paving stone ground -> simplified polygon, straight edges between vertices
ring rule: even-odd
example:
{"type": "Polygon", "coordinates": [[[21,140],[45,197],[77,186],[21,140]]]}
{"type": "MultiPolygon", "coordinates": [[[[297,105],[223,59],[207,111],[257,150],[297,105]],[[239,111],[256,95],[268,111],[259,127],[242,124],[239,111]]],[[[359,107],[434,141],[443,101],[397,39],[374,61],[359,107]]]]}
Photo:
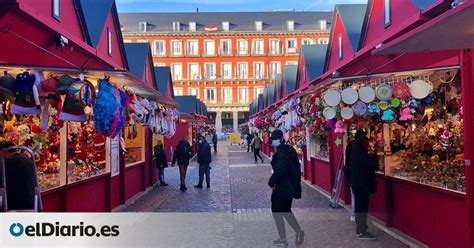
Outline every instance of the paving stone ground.
{"type": "MultiPolygon", "coordinates": [[[[214,228],[221,240],[195,240],[190,244],[185,241],[175,247],[272,247],[271,243],[277,236],[276,228],[270,210],[270,199],[271,191],[267,185],[267,181],[271,173],[271,168],[267,157],[263,163],[254,164],[253,153],[248,153],[237,146],[221,142],[211,164],[211,188],[196,189],[192,186],[198,182],[198,169],[196,163],[192,162],[188,169],[187,184],[188,188],[187,192],[180,192],[179,187],[179,173],[176,167],[166,168],[165,173],[165,180],[171,185],[166,187],[156,186],[122,210],[128,212],[162,212],[185,213],[203,213],[229,214],[227,218],[223,218],[219,223],[207,228],[214,228]]],[[[360,241],[355,236],[355,224],[349,221],[351,215],[344,209],[335,210],[328,207],[328,199],[323,195],[303,182],[303,198],[293,202],[293,211],[306,233],[305,243],[300,247],[406,247],[405,245],[372,225],[368,228],[378,237],[377,241],[360,241]]],[[[295,234],[287,224],[287,237],[291,246],[295,234]]]]}

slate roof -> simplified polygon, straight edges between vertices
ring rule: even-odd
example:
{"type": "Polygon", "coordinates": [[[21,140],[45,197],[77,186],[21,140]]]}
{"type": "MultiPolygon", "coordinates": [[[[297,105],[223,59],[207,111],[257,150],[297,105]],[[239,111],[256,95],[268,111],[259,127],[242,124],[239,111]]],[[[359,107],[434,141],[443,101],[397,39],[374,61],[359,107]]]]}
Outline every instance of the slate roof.
{"type": "Polygon", "coordinates": [[[258,111],[260,111],[264,109],[264,101],[263,94],[259,94],[258,97],[258,111]]]}
{"type": "Polygon", "coordinates": [[[275,101],[275,84],[273,83],[268,83],[266,87],[268,90],[268,105],[270,105],[274,103],[275,101]]]}
{"type": "Polygon", "coordinates": [[[358,51],[360,46],[362,30],[364,22],[365,15],[367,10],[367,4],[344,4],[342,5],[336,5],[335,8],[340,17],[345,30],[350,42],[352,49],[354,53],[358,51]]]}
{"type": "Polygon", "coordinates": [[[121,23],[124,28],[124,32],[139,32],[139,22],[147,22],[147,31],[154,32],[173,32],[173,22],[181,22],[181,31],[189,31],[189,22],[196,22],[196,27],[197,31],[204,31],[205,26],[216,25],[219,31],[222,31],[222,22],[229,22],[230,31],[255,31],[255,21],[262,21],[263,25],[263,31],[287,31],[287,21],[293,20],[295,24],[295,30],[299,31],[303,30],[308,31],[320,31],[319,20],[327,20],[327,30],[331,28],[331,23],[332,12],[317,12],[313,11],[305,12],[287,11],[281,12],[199,12],[177,13],[119,13],[121,23]]]}
{"type": "Polygon", "coordinates": [[[306,70],[309,76],[308,80],[310,81],[315,79],[323,74],[326,62],[328,45],[318,44],[314,45],[302,45],[301,56],[303,57],[306,70]]]}
{"type": "Polygon", "coordinates": [[[158,91],[164,95],[168,95],[168,91],[170,90],[171,96],[173,99],[175,98],[173,89],[171,71],[170,67],[154,67],[155,75],[156,89],[157,87],[158,91]]]}
{"type": "Polygon", "coordinates": [[[281,74],[277,74],[275,77],[276,85],[276,90],[275,101],[276,101],[280,100],[283,96],[283,83],[282,76],[281,74]]]}
{"type": "Polygon", "coordinates": [[[263,94],[264,102],[264,108],[268,106],[268,88],[266,87],[265,86],[263,94]]]}
{"type": "Polygon", "coordinates": [[[285,65],[284,67],[285,85],[286,89],[286,93],[289,94],[296,90],[297,82],[296,80],[297,76],[298,69],[298,65],[285,65]]]}
{"type": "Polygon", "coordinates": [[[113,5],[115,1],[113,0],[103,0],[99,1],[95,0],[75,0],[76,7],[81,14],[81,22],[83,23],[85,30],[85,34],[87,42],[93,47],[96,48],[101,38],[107,18],[113,5]]]}
{"type": "Polygon", "coordinates": [[[124,46],[130,72],[136,76],[137,78],[142,79],[144,74],[145,70],[146,63],[149,55],[150,48],[148,43],[125,43],[124,46]]]}
{"type": "Polygon", "coordinates": [[[175,99],[177,103],[179,103],[180,106],[178,108],[179,112],[185,114],[198,114],[197,110],[198,112],[197,100],[196,96],[176,96],[175,99]]]}

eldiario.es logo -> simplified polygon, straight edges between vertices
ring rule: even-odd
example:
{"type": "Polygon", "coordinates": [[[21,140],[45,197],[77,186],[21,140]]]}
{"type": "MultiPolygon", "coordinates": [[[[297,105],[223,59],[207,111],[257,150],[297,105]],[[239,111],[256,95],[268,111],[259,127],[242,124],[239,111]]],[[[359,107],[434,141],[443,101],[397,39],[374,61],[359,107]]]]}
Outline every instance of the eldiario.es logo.
{"type": "Polygon", "coordinates": [[[62,225],[58,222],[52,223],[44,222],[39,223],[35,223],[34,225],[24,225],[20,223],[12,223],[9,228],[10,234],[14,237],[20,237],[24,235],[31,237],[53,237],[51,236],[60,237],[116,237],[120,234],[118,225],[104,225],[97,228],[91,225],[84,225],[84,222],[80,222],[79,225],[62,225]]]}

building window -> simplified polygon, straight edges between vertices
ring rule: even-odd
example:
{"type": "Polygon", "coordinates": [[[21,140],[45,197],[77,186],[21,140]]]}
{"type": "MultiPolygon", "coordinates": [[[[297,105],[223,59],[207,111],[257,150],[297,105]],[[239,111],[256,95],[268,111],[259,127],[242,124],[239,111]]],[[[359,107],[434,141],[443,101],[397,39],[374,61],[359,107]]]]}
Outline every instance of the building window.
{"type": "Polygon", "coordinates": [[[187,55],[190,56],[198,56],[198,41],[187,41],[187,55]]]}
{"type": "Polygon", "coordinates": [[[244,104],[249,102],[248,88],[239,88],[238,91],[238,95],[239,101],[240,103],[244,103],[244,104]]]}
{"type": "Polygon", "coordinates": [[[223,88],[222,91],[222,99],[224,102],[225,103],[232,103],[232,99],[233,89],[231,88],[223,88]]]}
{"type": "Polygon", "coordinates": [[[313,39],[303,39],[302,42],[303,45],[309,45],[313,44],[314,40],[313,42],[313,39]]]}
{"type": "Polygon", "coordinates": [[[294,22],[293,20],[289,20],[288,22],[287,20],[287,30],[290,31],[294,31],[295,27],[294,22]]]}
{"type": "Polygon", "coordinates": [[[58,21],[60,21],[61,14],[60,7],[60,0],[52,0],[52,14],[53,18],[57,20],[58,21]]]}
{"type": "Polygon", "coordinates": [[[263,40],[253,40],[253,53],[251,54],[256,55],[263,55],[264,53],[264,44],[263,40]]]}
{"type": "Polygon", "coordinates": [[[254,62],[254,66],[253,70],[254,74],[254,79],[263,79],[264,71],[264,63],[260,62],[256,62],[255,64],[254,62]]]}
{"type": "Polygon", "coordinates": [[[277,55],[281,53],[281,44],[280,40],[270,40],[270,54],[275,55],[277,55]]]}
{"type": "Polygon", "coordinates": [[[247,55],[247,52],[248,44],[247,40],[239,40],[237,41],[238,49],[238,54],[241,55],[247,55]]]}
{"type": "Polygon", "coordinates": [[[214,88],[206,88],[205,91],[205,99],[206,101],[210,101],[212,102],[216,100],[216,89],[214,88]]]}
{"type": "Polygon", "coordinates": [[[256,87],[254,88],[255,92],[254,98],[257,98],[259,94],[263,94],[264,90],[264,87],[256,87]]]}
{"type": "Polygon", "coordinates": [[[286,47],[287,53],[297,53],[297,40],[295,39],[287,39],[286,42],[286,47]]]}
{"type": "Polygon", "coordinates": [[[340,61],[343,57],[342,38],[342,34],[339,34],[338,39],[338,58],[340,61]]]}
{"type": "Polygon", "coordinates": [[[322,30],[326,30],[327,28],[327,20],[319,20],[319,29],[322,30]]]}
{"type": "Polygon", "coordinates": [[[222,78],[225,79],[232,79],[232,64],[230,63],[223,63],[222,66],[222,78]]]}
{"type": "Polygon", "coordinates": [[[180,64],[172,64],[171,69],[173,80],[182,80],[182,65],[180,64]]]}
{"type": "Polygon", "coordinates": [[[194,32],[196,31],[196,22],[189,22],[189,31],[194,32]]]}
{"type": "Polygon", "coordinates": [[[172,55],[175,56],[181,56],[182,54],[182,45],[181,41],[172,41],[171,43],[172,55]]]}
{"type": "Polygon", "coordinates": [[[270,62],[270,69],[271,79],[273,79],[273,81],[276,77],[276,75],[281,73],[281,69],[280,62],[270,62]]]}
{"type": "Polygon", "coordinates": [[[239,79],[247,79],[248,77],[248,72],[247,63],[238,63],[238,73],[239,79]]]}
{"type": "Polygon", "coordinates": [[[222,30],[225,31],[229,31],[230,30],[229,23],[230,22],[222,22],[222,30]]]}
{"type": "Polygon", "coordinates": [[[181,26],[180,22],[173,22],[173,31],[175,32],[179,32],[180,30],[180,26],[181,26]]]}
{"type": "Polygon", "coordinates": [[[112,56],[112,33],[110,29],[111,28],[107,28],[107,34],[108,54],[110,56],[112,56]]]}
{"type": "Polygon", "coordinates": [[[188,91],[188,95],[192,95],[197,97],[198,99],[199,97],[199,89],[197,88],[189,88],[188,91]]]}
{"type": "Polygon", "coordinates": [[[261,21],[256,21],[255,24],[255,30],[258,31],[262,31],[263,29],[263,22],[261,21]]]}
{"type": "Polygon", "coordinates": [[[154,44],[153,55],[156,56],[165,56],[166,54],[166,52],[165,41],[159,40],[155,41],[154,40],[154,44]]]}
{"type": "Polygon", "coordinates": [[[328,44],[329,43],[329,39],[327,38],[318,38],[318,44],[328,44]]]}
{"type": "Polygon", "coordinates": [[[215,42],[213,41],[205,41],[205,55],[210,56],[216,55],[215,54],[215,42]]]}
{"type": "Polygon", "coordinates": [[[174,88],[174,95],[177,96],[182,96],[183,94],[183,89],[181,88],[174,88]]]}
{"type": "Polygon", "coordinates": [[[206,63],[205,66],[205,78],[208,80],[215,80],[216,78],[216,64],[212,63],[206,63]]]}
{"type": "Polygon", "coordinates": [[[385,27],[386,27],[390,26],[391,22],[391,15],[390,0],[384,0],[384,23],[385,27]]]}
{"type": "Polygon", "coordinates": [[[220,49],[220,54],[225,56],[226,55],[231,55],[231,41],[229,40],[221,40],[220,49]]]}
{"type": "Polygon", "coordinates": [[[199,72],[199,64],[188,64],[188,79],[191,80],[199,80],[200,73],[199,72]]]}
{"type": "Polygon", "coordinates": [[[139,31],[142,32],[146,32],[147,30],[147,22],[139,22],[139,31]]]}

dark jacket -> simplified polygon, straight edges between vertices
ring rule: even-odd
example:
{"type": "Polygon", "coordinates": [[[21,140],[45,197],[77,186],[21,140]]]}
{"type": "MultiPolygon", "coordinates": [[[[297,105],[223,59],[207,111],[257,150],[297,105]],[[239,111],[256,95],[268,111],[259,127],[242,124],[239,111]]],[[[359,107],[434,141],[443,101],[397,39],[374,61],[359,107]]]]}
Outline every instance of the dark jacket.
{"type": "Polygon", "coordinates": [[[248,144],[250,144],[252,141],[254,137],[252,134],[248,134],[246,138],[248,144]]]}
{"type": "Polygon", "coordinates": [[[279,199],[289,199],[293,198],[297,199],[301,198],[301,167],[298,158],[297,154],[293,147],[289,145],[283,144],[279,146],[278,145],[276,153],[273,156],[271,163],[273,171],[273,173],[269,180],[268,185],[273,188],[274,186],[275,190],[272,193],[272,201],[279,199]]]}
{"type": "Polygon", "coordinates": [[[199,148],[198,152],[197,159],[198,164],[208,164],[212,162],[211,155],[211,149],[209,144],[205,139],[200,145],[199,143],[199,148]]]}
{"type": "Polygon", "coordinates": [[[6,178],[7,194],[8,210],[15,210],[34,209],[34,201],[35,187],[37,187],[36,174],[34,166],[32,161],[23,155],[19,154],[13,154],[10,158],[5,160],[5,170],[6,178]]]}
{"type": "Polygon", "coordinates": [[[191,147],[188,141],[181,140],[178,144],[173,155],[173,164],[175,164],[177,162],[178,165],[185,165],[185,166],[189,165],[189,161],[192,153],[191,148],[191,147]]]}
{"type": "Polygon", "coordinates": [[[350,186],[351,186],[351,176],[350,163],[352,154],[352,150],[353,142],[351,141],[350,140],[346,147],[345,154],[345,155],[344,174],[347,179],[350,186]]]}
{"type": "Polygon", "coordinates": [[[212,137],[212,140],[213,144],[217,144],[218,141],[217,134],[214,133],[212,137]]]}
{"type": "Polygon", "coordinates": [[[350,166],[349,171],[352,190],[355,194],[371,194],[377,191],[375,171],[379,170],[379,163],[376,155],[365,153],[356,153],[354,152],[351,157],[350,166]]]}
{"type": "Polygon", "coordinates": [[[156,160],[156,167],[159,168],[163,168],[168,167],[167,161],[166,154],[162,146],[155,146],[154,149],[154,153],[156,160]]]}

